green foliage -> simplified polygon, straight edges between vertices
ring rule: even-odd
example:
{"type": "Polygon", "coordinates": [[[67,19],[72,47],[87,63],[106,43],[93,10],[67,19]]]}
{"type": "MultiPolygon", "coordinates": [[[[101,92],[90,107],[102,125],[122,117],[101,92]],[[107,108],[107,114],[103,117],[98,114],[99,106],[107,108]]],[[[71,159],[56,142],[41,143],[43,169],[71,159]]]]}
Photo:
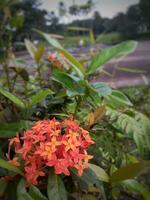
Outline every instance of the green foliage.
{"type": "Polygon", "coordinates": [[[64,184],[60,177],[53,172],[51,170],[51,174],[50,172],[48,179],[47,192],[49,200],[53,199],[56,200],[67,200],[67,195],[64,184]]]}
{"type": "Polygon", "coordinates": [[[24,179],[21,179],[18,184],[17,189],[17,199],[20,200],[34,200],[27,192],[26,188],[25,187],[25,183],[24,179]]]}
{"type": "Polygon", "coordinates": [[[124,106],[132,106],[132,105],[131,101],[126,97],[128,96],[126,96],[121,92],[117,90],[112,90],[111,96],[110,94],[106,99],[107,100],[107,104],[113,107],[124,106]]]}
{"type": "Polygon", "coordinates": [[[47,198],[42,194],[38,188],[32,185],[31,185],[29,189],[29,193],[32,198],[38,200],[47,200],[47,198]]]}
{"type": "MultiPolygon", "coordinates": [[[[51,60],[45,61],[43,57],[44,49],[43,44],[34,45],[30,40],[25,40],[25,44],[34,62],[37,77],[28,73],[26,69],[21,69],[18,61],[14,58],[14,63],[11,73],[7,55],[5,61],[4,69],[7,79],[1,82],[0,93],[1,93],[0,104],[4,113],[6,107],[9,112],[8,119],[4,120],[0,125],[0,137],[3,141],[0,141],[0,176],[4,176],[0,183],[0,195],[6,197],[13,196],[13,199],[30,200],[35,199],[44,200],[48,199],[63,200],[72,198],[77,199],[81,199],[92,198],[90,199],[117,200],[115,192],[124,190],[130,193],[136,192],[147,200],[149,196],[149,191],[141,183],[141,179],[146,183],[143,172],[150,167],[149,161],[150,141],[150,127],[149,118],[145,115],[136,111],[132,102],[135,99],[127,96],[121,91],[112,89],[104,82],[90,82],[91,77],[98,69],[102,69],[103,65],[112,59],[132,53],[138,44],[134,41],[128,41],[100,51],[90,62],[81,63],[61,46],[62,45],[49,34],[36,30],[52,47],[56,49],[57,54],[53,54],[52,58],[56,59],[56,65],[51,60]],[[33,123],[41,119],[51,119],[54,117],[61,120],[70,116],[81,126],[89,132],[95,143],[89,150],[89,154],[93,155],[93,159],[81,176],[77,175],[77,170],[73,169],[69,169],[71,174],[70,176],[58,175],[53,172],[51,167],[44,167],[44,173],[49,176],[39,177],[39,184],[35,186],[27,184],[25,179],[21,178],[25,171],[23,168],[24,163],[23,159],[20,167],[16,167],[5,160],[8,142],[6,139],[13,137],[18,132],[21,139],[21,132],[27,129],[33,123]],[[51,70],[51,76],[46,80],[44,76],[45,68],[51,70]],[[11,190],[11,182],[17,184],[17,189],[11,190]],[[62,64],[61,67],[57,66],[58,61],[62,64]],[[6,191],[11,191],[9,195],[5,195],[6,191]],[[11,175],[11,181],[7,180],[11,175]],[[66,68],[63,63],[69,66],[66,68]],[[130,178],[133,181],[131,186],[130,178]],[[140,175],[140,179],[136,177],[140,175]],[[136,183],[135,178],[138,180],[136,183]]],[[[14,149],[11,147],[10,158],[14,153],[14,149]]],[[[93,34],[90,32],[92,40],[93,34]]]]}
{"type": "Polygon", "coordinates": [[[0,197],[3,196],[4,193],[7,187],[8,183],[8,182],[4,180],[0,180],[0,197]]]}
{"type": "Polygon", "coordinates": [[[12,137],[16,135],[16,132],[18,132],[28,128],[29,127],[29,123],[28,121],[24,121],[22,120],[17,122],[11,123],[1,123],[0,126],[0,138],[8,138],[12,137]]]}
{"type": "Polygon", "coordinates": [[[133,52],[135,49],[137,45],[138,44],[134,41],[126,41],[128,42],[124,42],[118,45],[114,46],[113,47],[104,49],[103,51],[97,54],[91,63],[88,69],[88,72],[89,74],[94,72],[95,71],[99,68],[103,66],[104,64],[117,56],[123,56],[133,52]]]}
{"type": "Polygon", "coordinates": [[[149,169],[150,167],[150,161],[140,161],[142,162],[130,164],[121,168],[114,172],[111,176],[111,182],[114,183],[115,183],[129,179],[132,179],[137,176],[144,171],[149,169]]]}
{"type": "Polygon", "coordinates": [[[145,138],[149,137],[147,135],[148,133],[143,129],[142,128],[141,124],[133,117],[124,113],[119,112],[115,110],[108,108],[106,113],[109,117],[110,122],[117,130],[123,132],[121,133],[126,133],[129,138],[132,137],[134,140],[137,146],[141,153],[142,152],[144,151],[144,148],[148,148],[148,146],[146,146],[146,142],[145,138]]]}
{"type": "Polygon", "coordinates": [[[120,34],[116,32],[117,33],[113,32],[111,33],[101,34],[97,37],[96,42],[99,42],[107,44],[116,44],[122,41],[122,38],[120,34]]]}
{"type": "Polygon", "coordinates": [[[149,200],[150,196],[150,191],[145,187],[141,184],[134,180],[127,180],[129,181],[124,181],[123,184],[124,187],[129,190],[129,191],[138,193],[142,195],[144,200],[149,200]]]}
{"type": "Polygon", "coordinates": [[[89,169],[91,169],[94,173],[95,175],[100,181],[109,182],[109,177],[105,171],[100,167],[93,164],[89,164],[89,169]]]}
{"type": "Polygon", "coordinates": [[[31,96],[31,97],[27,103],[26,104],[26,108],[28,109],[34,106],[38,103],[45,99],[45,97],[51,94],[53,94],[53,91],[49,89],[42,89],[44,90],[40,90],[37,94],[31,96]]]}
{"type": "Polygon", "coordinates": [[[23,101],[20,100],[20,99],[9,92],[5,90],[1,87],[0,88],[0,93],[3,95],[18,106],[19,107],[23,109],[25,109],[25,105],[23,101]]]}
{"type": "Polygon", "coordinates": [[[73,68],[76,72],[80,78],[82,78],[84,74],[84,69],[80,62],[75,58],[61,46],[59,42],[51,37],[49,34],[44,33],[40,31],[38,31],[47,41],[48,43],[54,47],[63,54],[68,61],[69,63],[73,68]]]}
{"type": "Polygon", "coordinates": [[[12,171],[18,174],[23,175],[22,171],[18,168],[7,162],[7,161],[0,158],[0,167],[1,167],[8,170],[12,171]]]}
{"type": "Polygon", "coordinates": [[[25,44],[28,51],[33,59],[38,63],[42,57],[44,52],[44,45],[42,45],[42,44],[36,47],[30,40],[25,39],[25,44]]]}

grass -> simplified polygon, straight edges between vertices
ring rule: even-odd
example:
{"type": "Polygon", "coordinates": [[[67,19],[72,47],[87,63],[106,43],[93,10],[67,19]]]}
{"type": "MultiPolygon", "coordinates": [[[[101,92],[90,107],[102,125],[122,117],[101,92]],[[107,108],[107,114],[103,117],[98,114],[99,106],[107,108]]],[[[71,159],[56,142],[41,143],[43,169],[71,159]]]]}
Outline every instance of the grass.
{"type": "Polygon", "coordinates": [[[116,44],[122,41],[123,39],[120,34],[116,32],[112,32],[112,33],[101,34],[97,37],[96,41],[100,43],[112,44],[116,44]]]}
{"type": "MultiPolygon", "coordinates": [[[[124,40],[132,39],[137,40],[150,40],[150,32],[146,32],[140,33],[130,36],[127,38],[126,39],[122,37],[120,33],[114,32],[111,33],[101,34],[97,36],[96,41],[96,43],[103,43],[112,45],[115,44],[122,42],[124,40]]],[[[74,47],[78,46],[81,40],[83,41],[83,46],[91,44],[91,40],[89,35],[82,35],[78,36],[65,36],[63,40],[60,41],[61,43],[65,48],[74,47]]]]}
{"type": "MultiPolygon", "coordinates": [[[[88,45],[91,44],[91,40],[89,36],[89,35],[85,36],[67,36],[61,41],[62,45],[66,48],[70,47],[74,47],[78,45],[79,45],[80,41],[81,40],[82,40],[84,45],[88,45]]],[[[114,33],[103,34],[99,35],[96,40],[96,44],[97,42],[99,43],[114,44],[118,43],[122,41],[122,38],[120,34],[118,33],[112,32],[114,33]]]]}
{"type": "Polygon", "coordinates": [[[61,43],[65,48],[78,46],[80,42],[81,39],[83,41],[83,45],[87,45],[90,44],[90,39],[88,35],[86,36],[66,36],[61,42],[60,40],[61,43]]]}

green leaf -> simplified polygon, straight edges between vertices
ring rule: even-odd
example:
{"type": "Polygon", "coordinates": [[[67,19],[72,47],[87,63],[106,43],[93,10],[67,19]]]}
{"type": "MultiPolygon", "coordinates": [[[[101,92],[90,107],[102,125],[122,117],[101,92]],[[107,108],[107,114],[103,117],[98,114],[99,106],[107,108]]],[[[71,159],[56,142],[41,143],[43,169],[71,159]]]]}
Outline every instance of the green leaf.
{"type": "Polygon", "coordinates": [[[93,44],[95,44],[95,40],[93,31],[91,29],[89,32],[90,43],[93,44]]]}
{"type": "Polygon", "coordinates": [[[4,168],[10,171],[12,171],[18,174],[23,175],[22,171],[18,168],[17,167],[12,165],[9,163],[7,163],[9,162],[0,158],[0,167],[4,168]]]}
{"type": "Polygon", "coordinates": [[[118,131],[124,133],[122,134],[127,134],[128,137],[133,138],[140,152],[143,153],[146,145],[144,133],[143,129],[140,127],[140,123],[139,123],[132,117],[126,114],[111,108],[107,107],[107,110],[106,115],[110,117],[109,118],[108,123],[110,124],[118,130],[118,131]]]}
{"type": "Polygon", "coordinates": [[[36,30],[39,34],[43,36],[49,44],[58,49],[63,49],[62,45],[58,42],[59,41],[53,38],[52,37],[51,35],[38,30],[36,30]]]}
{"type": "Polygon", "coordinates": [[[10,23],[12,27],[18,28],[22,26],[24,21],[24,16],[22,12],[19,12],[15,14],[11,19],[10,23]]]}
{"type": "Polygon", "coordinates": [[[36,47],[30,40],[26,39],[25,40],[25,45],[28,51],[32,58],[33,59],[35,60],[35,53],[37,52],[37,48],[36,47]]]}
{"type": "Polygon", "coordinates": [[[38,188],[32,185],[31,185],[29,189],[29,193],[31,197],[35,200],[47,200],[47,198],[42,194],[38,188]]]}
{"type": "Polygon", "coordinates": [[[27,192],[25,187],[25,183],[24,179],[21,179],[18,184],[17,189],[17,200],[36,200],[32,198],[27,192]]]}
{"type": "Polygon", "coordinates": [[[22,129],[24,129],[28,128],[29,124],[29,123],[30,122],[26,121],[21,120],[21,121],[14,123],[0,123],[0,138],[8,138],[12,137],[16,135],[16,132],[22,131],[22,129]]]}
{"type": "Polygon", "coordinates": [[[95,71],[113,58],[117,57],[115,56],[126,55],[130,53],[134,52],[134,49],[135,50],[137,46],[137,42],[133,41],[128,41],[124,42],[121,42],[123,43],[114,46],[110,48],[107,48],[103,50],[95,56],[87,71],[89,75],[95,71]]]}
{"type": "Polygon", "coordinates": [[[23,109],[25,109],[25,105],[23,101],[22,101],[11,93],[5,90],[1,87],[0,88],[0,93],[3,95],[15,104],[19,107],[23,109]]]}
{"type": "Polygon", "coordinates": [[[34,30],[43,36],[47,41],[47,42],[61,52],[65,57],[70,64],[74,69],[81,79],[82,77],[83,79],[85,72],[84,68],[79,61],[68,52],[64,49],[58,41],[52,38],[50,34],[47,34],[38,30],[34,30]]]}
{"type": "Polygon", "coordinates": [[[34,56],[37,63],[39,62],[43,55],[45,48],[44,44],[42,43],[37,46],[37,51],[36,51],[34,56]]]}
{"type": "Polygon", "coordinates": [[[115,183],[129,179],[131,179],[137,176],[146,170],[150,168],[150,161],[141,161],[141,162],[130,164],[119,169],[115,172],[112,174],[111,178],[111,182],[114,183],[115,183]]]}
{"type": "Polygon", "coordinates": [[[95,174],[100,181],[109,182],[109,177],[105,171],[103,171],[105,170],[100,167],[96,165],[89,163],[89,167],[95,174]]]}
{"type": "Polygon", "coordinates": [[[85,74],[85,71],[83,67],[79,61],[67,51],[64,49],[60,49],[60,51],[65,57],[69,63],[74,69],[77,73],[80,78],[83,78],[85,74]]]}
{"type": "Polygon", "coordinates": [[[42,43],[37,46],[37,47],[29,40],[25,39],[25,45],[29,53],[34,60],[38,63],[40,60],[44,52],[45,48],[44,44],[42,44],[42,43]]]}
{"type": "Polygon", "coordinates": [[[136,111],[133,111],[135,116],[135,120],[136,120],[139,126],[142,130],[145,140],[146,144],[147,144],[147,148],[150,149],[150,119],[148,117],[141,113],[136,111]]]}
{"type": "Polygon", "coordinates": [[[131,192],[135,192],[141,195],[142,195],[144,200],[149,200],[150,198],[150,192],[146,187],[134,180],[126,180],[128,181],[124,181],[122,184],[123,186],[131,192]]]}
{"type": "Polygon", "coordinates": [[[48,180],[47,192],[49,200],[67,200],[67,195],[64,184],[63,183],[63,182],[60,177],[53,172],[51,171],[49,175],[48,180]]]}
{"type": "Polygon", "coordinates": [[[106,84],[102,82],[95,82],[97,83],[93,83],[91,84],[99,94],[99,95],[104,97],[110,95],[112,93],[112,89],[106,84]]]}
{"type": "Polygon", "coordinates": [[[2,197],[7,187],[8,183],[8,182],[4,180],[0,180],[0,197],[2,197]]]}
{"type": "Polygon", "coordinates": [[[114,106],[112,107],[116,106],[114,107],[118,106],[117,107],[120,105],[121,106],[126,106],[124,105],[128,106],[132,106],[132,104],[128,98],[126,97],[128,96],[126,96],[121,92],[117,90],[113,90],[111,94],[112,95],[107,96],[106,99],[109,106],[109,104],[112,105],[114,106]]]}
{"type": "Polygon", "coordinates": [[[65,88],[66,89],[71,89],[71,91],[74,87],[74,81],[67,73],[56,70],[53,72],[52,79],[62,84],[65,88]]]}
{"type": "Polygon", "coordinates": [[[16,73],[17,74],[25,81],[29,81],[29,75],[27,71],[25,71],[27,70],[21,67],[11,67],[11,69],[13,69],[16,73]]]}
{"type": "Polygon", "coordinates": [[[29,102],[27,104],[27,108],[30,108],[34,106],[38,103],[45,99],[46,96],[54,93],[52,90],[48,89],[44,89],[42,90],[41,90],[36,94],[32,96],[31,97],[29,100],[29,102]]]}

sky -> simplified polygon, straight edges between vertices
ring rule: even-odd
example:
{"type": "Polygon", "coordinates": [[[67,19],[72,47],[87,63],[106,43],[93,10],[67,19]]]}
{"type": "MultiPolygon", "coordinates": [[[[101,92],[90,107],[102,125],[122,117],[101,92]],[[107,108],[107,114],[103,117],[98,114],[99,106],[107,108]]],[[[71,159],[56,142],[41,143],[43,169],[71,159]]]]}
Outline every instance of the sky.
{"type": "MultiPolygon", "coordinates": [[[[100,13],[102,17],[107,17],[111,18],[115,16],[118,12],[126,12],[127,8],[131,5],[137,4],[140,1],[138,0],[93,0],[94,3],[95,1],[95,5],[92,12],[89,15],[89,16],[84,17],[85,19],[86,18],[92,16],[93,13],[96,9],[100,13]]],[[[58,14],[58,3],[61,1],[63,1],[66,5],[68,8],[71,4],[72,5],[73,0],[40,0],[42,4],[41,7],[42,8],[43,8],[50,12],[51,11],[55,11],[56,14],[58,14]]],[[[83,18],[83,17],[72,17],[70,15],[69,19],[68,17],[64,17],[62,20],[62,22],[67,22],[77,18],[79,19],[83,18]]],[[[84,4],[88,1],[86,0],[75,0],[75,3],[80,5],[83,4],[84,4]]]]}

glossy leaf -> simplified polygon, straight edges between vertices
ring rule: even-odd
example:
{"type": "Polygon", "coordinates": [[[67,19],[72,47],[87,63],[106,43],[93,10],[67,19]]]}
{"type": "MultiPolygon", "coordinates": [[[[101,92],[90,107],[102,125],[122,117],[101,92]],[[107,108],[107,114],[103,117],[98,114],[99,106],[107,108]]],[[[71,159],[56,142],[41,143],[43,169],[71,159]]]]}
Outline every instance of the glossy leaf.
{"type": "Polygon", "coordinates": [[[10,171],[12,171],[18,174],[23,175],[23,174],[19,168],[10,164],[11,163],[7,163],[9,162],[0,158],[0,167],[1,167],[10,171]]]}
{"type": "Polygon", "coordinates": [[[17,200],[36,200],[32,198],[27,192],[25,187],[25,183],[24,179],[21,179],[18,184],[17,189],[17,200]]]}
{"type": "Polygon", "coordinates": [[[111,178],[111,182],[114,183],[115,183],[129,179],[131,179],[139,175],[146,170],[150,168],[150,161],[141,161],[141,162],[130,164],[119,169],[115,172],[112,174],[111,178]]]}
{"type": "Polygon", "coordinates": [[[17,74],[25,81],[29,81],[29,75],[27,71],[25,71],[27,70],[21,67],[13,67],[10,69],[13,69],[16,73],[17,74]]]}
{"type": "Polygon", "coordinates": [[[49,175],[48,180],[47,192],[49,200],[67,200],[67,195],[64,184],[63,183],[60,177],[53,172],[51,171],[49,175]]]}
{"type": "Polygon", "coordinates": [[[11,123],[0,123],[0,138],[8,138],[12,137],[16,135],[16,132],[21,131],[24,129],[28,128],[29,124],[29,122],[27,121],[23,121],[22,119],[22,121],[11,123]]]}
{"type": "Polygon", "coordinates": [[[60,51],[68,61],[69,63],[74,69],[77,73],[80,78],[83,78],[85,74],[85,71],[83,67],[79,61],[67,51],[64,49],[60,49],[60,51]]]}
{"type": "Polygon", "coordinates": [[[150,198],[150,190],[147,189],[149,188],[147,188],[143,185],[134,180],[126,180],[128,181],[124,181],[122,184],[125,188],[132,192],[135,192],[141,195],[142,195],[144,200],[149,200],[150,198]]]}
{"type": "Polygon", "coordinates": [[[48,89],[45,89],[41,90],[36,94],[32,96],[29,100],[27,104],[27,108],[31,108],[31,107],[36,105],[38,103],[45,99],[46,96],[54,93],[52,90],[48,89]]]}
{"type": "Polygon", "coordinates": [[[130,138],[133,138],[140,152],[143,153],[144,151],[145,143],[145,139],[144,132],[141,128],[140,123],[139,123],[132,117],[126,114],[116,110],[117,109],[112,109],[108,107],[107,106],[107,110],[106,115],[109,116],[109,123],[113,126],[118,130],[122,132],[123,133],[127,134],[130,138]]]}
{"type": "Polygon", "coordinates": [[[105,170],[100,167],[96,165],[89,163],[89,168],[94,172],[96,176],[100,181],[109,182],[109,177],[105,171],[103,171],[105,170]]]}
{"type": "Polygon", "coordinates": [[[89,67],[87,71],[89,75],[90,74],[94,72],[104,65],[106,63],[117,56],[124,55],[126,55],[133,52],[137,46],[137,42],[133,41],[125,41],[127,42],[122,42],[122,43],[109,48],[106,48],[96,55],[89,67]]]}
{"type": "Polygon", "coordinates": [[[2,197],[7,187],[8,183],[8,182],[4,180],[0,180],[0,197],[2,197]]]}
{"type": "Polygon", "coordinates": [[[31,197],[35,200],[47,200],[47,198],[42,194],[38,188],[32,185],[31,185],[29,189],[29,193],[31,197]]]}
{"type": "Polygon", "coordinates": [[[94,88],[99,94],[99,95],[104,97],[110,95],[112,93],[112,89],[106,84],[102,82],[96,82],[91,84],[94,88]]]}
{"type": "Polygon", "coordinates": [[[30,40],[26,39],[25,40],[25,45],[29,53],[34,60],[35,58],[35,53],[37,52],[37,48],[36,47],[30,40]]]}
{"type": "Polygon", "coordinates": [[[117,90],[113,90],[111,94],[112,95],[110,95],[107,97],[105,98],[109,101],[107,101],[108,103],[109,105],[109,103],[115,106],[118,105],[119,107],[119,105],[123,106],[124,105],[128,106],[132,106],[132,104],[128,98],[126,97],[128,96],[126,96],[121,92],[117,90]]]}
{"type": "Polygon", "coordinates": [[[34,55],[34,57],[37,63],[39,62],[43,55],[45,48],[44,44],[40,43],[42,44],[40,44],[37,46],[37,50],[34,55]]]}
{"type": "Polygon", "coordinates": [[[52,79],[62,84],[65,88],[66,89],[71,89],[71,91],[74,87],[74,81],[67,73],[59,71],[54,71],[52,77],[52,79]]]}
{"type": "Polygon", "coordinates": [[[17,97],[11,93],[7,91],[1,87],[0,88],[0,93],[3,95],[15,104],[19,107],[23,109],[25,109],[25,105],[23,101],[22,101],[17,97]]]}

